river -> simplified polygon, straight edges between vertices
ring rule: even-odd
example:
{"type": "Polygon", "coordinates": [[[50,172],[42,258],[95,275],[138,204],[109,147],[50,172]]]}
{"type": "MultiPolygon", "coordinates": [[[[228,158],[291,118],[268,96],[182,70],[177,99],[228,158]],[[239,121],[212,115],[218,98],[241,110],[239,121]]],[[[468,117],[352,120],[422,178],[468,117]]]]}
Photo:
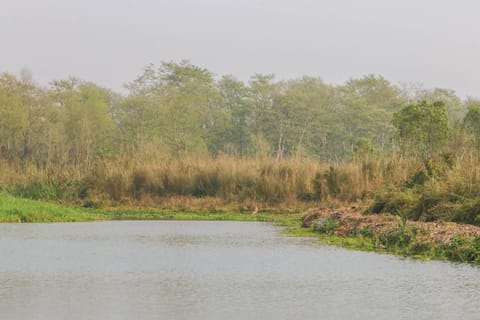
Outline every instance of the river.
{"type": "Polygon", "coordinates": [[[8,320],[41,319],[130,319],[333,319],[476,319],[480,318],[480,267],[442,262],[425,262],[374,253],[357,252],[315,244],[312,239],[289,237],[279,234],[279,228],[267,223],[196,221],[123,221],[113,222],[40,224],[0,224],[0,318],[8,320]]]}

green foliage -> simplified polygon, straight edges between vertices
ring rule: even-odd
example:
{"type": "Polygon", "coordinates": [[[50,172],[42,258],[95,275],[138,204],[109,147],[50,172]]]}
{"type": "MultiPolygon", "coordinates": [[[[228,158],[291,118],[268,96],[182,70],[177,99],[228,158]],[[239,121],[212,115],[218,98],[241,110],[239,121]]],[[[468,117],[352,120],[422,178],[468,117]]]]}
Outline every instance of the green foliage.
{"type": "Polygon", "coordinates": [[[53,200],[61,198],[60,186],[54,181],[45,181],[37,179],[34,179],[22,185],[17,185],[14,190],[14,194],[21,197],[32,199],[53,200]]]}
{"type": "Polygon", "coordinates": [[[421,102],[408,105],[393,115],[393,123],[399,135],[404,150],[421,156],[425,158],[429,158],[442,152],[444,146],[446,145],[450,130],[447,113],[443,102],[428,103],[426,100],[421,102]]]}
{"type": "Polygon", "coordinates": [[[367,226],[365,227],[364,227],[358,231],[358,235],[360,235],[365,238],[372,238],[374,234],[371,227],[367,226]]]}
{"type": "Polygon", "coordinates": [[[101,219],[101,216],[83,209],[69,208],[53,204],[45,203],[37,201],[15,197],[4,192],[0,192],[0,222],[62,222],[85,221],[97,220],[101,219]]]}
{"type": "Polygon", "coordinates": [[[453,126],[457,125],[464,117],[466,112],[466,108],[464,103],[462,103],[461,99],[456,95],[454,90],[441,88],[436,88],[432,90],[423,90],[418,93],[419,99],[427,101],[429,103],[433,103],[437,101],[442,101],[445,107],[448,117],[450,125],[453,126]]]}
{"type": "Polygon", "coordinates": [[[399,220],[399,221],[395,229],[391,231],[382,233],[375,235],[375,241],[377,246],[380,245],[386,247],[405,248],[409,246],[412,242],[415,237],[415,229],[410,227],[406,224],[405,220],[399,220]]]}
{"type": "Polygon", "coordinates": [[[355,158],[362,160],[366,160],[373,153],[374,149],[372,142],[369,139],[365,138],[359,138],[357,141],[353,150],[355,158]]]}
{"type": "Polygon", "coordinates": [[[330,235],[334,234],[334,233],[338,226],[337,220],[336,219],[331,217],[326,217],[328,218],[322,218],[315,221],[313,225],[313,229],[317,232],[321,234],[326,234],[330,235]]]}
{"type": "Polygon", "coordinates": [[[385,191],[377,193],[375,200],[368,211],[372,213],[391,213],[414,220],[429,221],[448,221],[480,225],[480,206],[477,201],[480,193],[476,169],[472,166],[465,168],[459,166],[465,163],[446,154],[439,158],[423,160],[423,167],[419,170],[412,171],[405,182],[391,187],[385,191]],[[459,175],[464,169],[463,174],[459,175]]]}
{"type": "MultiPolygon", "coordinates": [[[[185,61],[148,65],[139,77],[127,85],[128,95],[122,96],[93,84],[74,78],[53,81],[49,89],[41,88],[28,77],[18,78],[8,74],[0,75],[0,159],[32,161],[43,165],[47,163],[73,164],[77,167],[93,168],[98,159],[110,159],[127,154],[143,156],[147,150],[154,148],[168,155],[183,157],[192,154],[215,157],[225,154],[243,157],[273,157],[278,161],[293,157],[298,158],[308,157],[336,162],[354,157],[362,161],[374,151],[380,154],[391,151],[396,144],[392,122],[393,113],[408,102],[399,89],[380,76],[371,75],[347,81],[344,85],[335,86],[324,83],[321,79],[309,77],[286,81],[276,81],[274,75],[255,74],[247,84],[229,75],[216,80],[211,72],[185,61]]],[[[445,144],[444,136],[437,125],[439,112],[430,112],[429,104],[418,103],[424,115],[417,120],[416,115],[399,117],[407,111],[397,112],[397,124],[402,126],[400,138],[404,142],[417,140],[416,128],[432,127],[427,132],[433,132],[430,138],[420,136],[421,145],[427,145],[434,149],[445,144]]],[[[425,94],[428,102],[433,97],[444,98],[449,110],[458,104],[450,92],[437,90],[425,94]]],[[[425,153],[425,147],[417,147],[416,151],[425,153]]]]}
{"type": "Polygon", "coordinates": [[[473,239],[463,237],[455,236],[451,239],[449,243],[443,246],[444,253],[450,260],[462,262],[467,262],[479,264],[480,262],[480,235],[476,235],[473,239]]]}
{"type": "Polygon", "coordinates": [[[100,158],[105,158],[112,157],[116,151],[116,126],[112,114],[112,93],[92,83],[84,82],[74,78],[68,80],[54,81],[52,85],[52,102],[56,107],[56,112],[57,132],[60,142],[56,145],[52,146],[56,152],[56,157],[52,160],[59,161],[60,157],[67,156],[68,161],[76,165],[92,165],[100,158]]]}
{"type": "Polygon", "coordinates": [[[464,204],[458,209],[453,211],[451,215],[451,221],[462,223],[472,224],[476,225],[480,225],[480,201],[471,201],[464,204]]]}
{"type": "Polygon", "coordinates": [[[215,124],[212,128],[209,141],[209,149],[212,154],[217,154],[222,152],[235,154],[236,153],[241,157],[247,156],[251,151],[252,142],[249,128],[249,124],[252,114],[252,107],[248,99],[248,89],[244,83],[231,76],[225,76],[218,82],[219,100],[219,106],[215,124]]]}
{"type": "Polygon", "coordinates": [[[480,149],[480,101],[472,100],[468,100],[467,105],[468,111],[464,119],[464,123],[467,128],[474,138],[476,146],[480,149]]]}
{"type": "Polygon", "coordinates": [[[18,159],[25,161],[40,161],[49,156],[48,151],[52,142],[56,142],[53,136],[55,131],[54,124],[47,120],[55,114],[48,98],[48,93],[43,89],[35,85],[30,77],[23,77],[20,79],[6,73],[0,74],[0,157],[6,159],[14,161],[18,159]]]}
{"type": "Polygon", "coordinates": [[[165,62],[158,70],[152,64],[146,68],[143,75],[129,85],[130,93],[123,106],[120,118],[125,125],[121,128],[129,140],[148,140],[171,149],[198,152],[205,152],[204,147],[213,156],[223,153],[244,156],[273,156],[279,161],[288,156],[311,156],[335,159],[350,156],[359,137],[370,139],[373,145],[382,149],[391,147],[392,128],[391,123],[391,112],[396,109],[400,99],[399,91],[381,77],[370,76],[351,80],[347,86],[334,87],[325,84],[320,79],[307,77],[285,82],[276,82],[273,75],[255,74],[247,85],[228,75],[214,83],[207,72],[184,61],[178,64],[165,62]]]}
{"type": "Polygon", "coordinates": [[[152,65],[146,67],[143,74],[128,86],[131,92],[128,103],[124,105],[121,118],[129,122],[125,129],[134,135],[133,139],[145,139],[156,138],[174,154],[178,157],[183,154],[192,152],[205,153],[208,145],[206,137],[218,136],[213,132],[223,126],[222,111],[217,108],[215,103],[219,96],[211,72],[193,65],[186,60],[179,63],[165,62],[157,69],[152,65]],[[134,110],[134,119],[129,117],[134,110]]]}
{"type": "Polygon", "coordinates": [[[480,263],[480,235],[477,235],[466,249],[464,254],[465,260],[469,262],[480,263]]]}
{"type": "Polygon", "coordinates": [[[400,192],[392,192],[384,194],[377,195],[374,202],[370,208],[369,207],[369,212],[374,213],[389,213],[407,217],[411,216],[412,210],[416,207],[420,197],[414,190],[410,189],[405,190],[400,192]]]}

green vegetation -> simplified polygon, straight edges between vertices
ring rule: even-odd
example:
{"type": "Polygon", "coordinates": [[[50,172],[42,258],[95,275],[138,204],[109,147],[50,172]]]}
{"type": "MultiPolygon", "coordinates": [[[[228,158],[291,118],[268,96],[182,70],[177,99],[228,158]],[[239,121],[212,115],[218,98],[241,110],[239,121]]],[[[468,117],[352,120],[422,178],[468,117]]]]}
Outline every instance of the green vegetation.
{"type": "Polygon", "coordinates": [[[4,192],[0,192],[0,222],[65,222],[86,221],[99,220],[103,218],[102,215],[94,213],[84,209],[78,209],[26,199],[12,196],[4,192]]]}
{"type": "Polygon", "coordinates": [[[124,157],[152,161],[155,155],[159,161],[169,157],[182,158],[193,155],[210,158],[225,155],[240,159],[264,157],[280,161],[286,158],[305,159],[335,163],[351,160],[354,155],[371,156],[387,155],[397,151],[397,146],[409,144],[414,136],[417,143],[412,150],[424,153],[426,148],[435,153],[445,145],[450,132],[445,123],[460,127],[468,109],[468,115],[464,121],[469,133],[476,134],[475,115],[478,103],[475,99],[463,102],[451,91],[443,89],[425,90],[407,90],[396,87],[380,76],[369,75],[359,79],[351,79],[341,86],[330,85],[317,78],[306,77],[285,81],[276,81],[273,75],[254,74],[247,84],[229,75],[216,79],[209,71],[183,61],[179,63],[168,62],[156,67],[150,64],[139,77],[127,85],[128,93],[124,96],[80,79],[54,80],[49,88],[38,87],[25,73],[20,79],[7,73],[0,74],[0,158],[11,163],[28,163],[43,168],[72,168],[91,169],[104,160],[113,160],[124,157]]]}
{"type": "Polygon", "coordinates": [[[73,222],[107,220],[215,220],[238,221],[248,221],[271,222],[279,224],[283,226],[297,226],[301,213],[290,213],[266,212],[253,215],[251,213],[211,212],[200,211],[194,212],[184,212],[168,210],[140,209],[96,209],[78,208],[59,205],[28,199],[16,197],[4,192],[0,192],[0,222],[73,222]]]}
{"type": "Polygon", "coordinates": [[[398,131],[399,137],[402,144],[403,150],[415,154],[428,158],[442,151],[448,140],[449,131],[448,116],[443,102],[437,101],[431,104],[424,100],[418,103],[410,104],[393,114],[393,124],[398,131]]]}
{"type": "Polygon", "coordinates": [[[480,264],[480,235],[469,237],[455,236],[447,242],[441,243],[429,240],[425,236],[425,231],[410,227],[405,225],[401,220],[396,227],[392,230],[375,234],[368,230],[362,230],[358,233],[347,236],[339,236],[334,234],[329,230],[310,228],[290,228],[283,232],[290,236],[311,237],[318,239],[320,244],[332,245],[354,250],[367,251],[371,251],[381,253],[387,253],[424,260],[447,260],[466,263],[480,264]]]}
{"type": "Polygon", "coordinates": [[[313,224],[313,229],[317,232],[321,234],[324,234],[333,235],[337,227],[337,221],[333,218],[327,217],[329,218],[324,218],[317,221],[313,224]]]}
{"type": "Polygon", "coordinates": [[[205,213],[183,212],[176,212],[168,210],[130,210],[114,209],[116,210],[104,211],[101,212],[104,218],[110,220],[203,220],[226,221],[240,221],[263,222],[272,222],[282,226],[298,226],[299,214],[260,214],[256,215],[241,213],[205,213]]]}

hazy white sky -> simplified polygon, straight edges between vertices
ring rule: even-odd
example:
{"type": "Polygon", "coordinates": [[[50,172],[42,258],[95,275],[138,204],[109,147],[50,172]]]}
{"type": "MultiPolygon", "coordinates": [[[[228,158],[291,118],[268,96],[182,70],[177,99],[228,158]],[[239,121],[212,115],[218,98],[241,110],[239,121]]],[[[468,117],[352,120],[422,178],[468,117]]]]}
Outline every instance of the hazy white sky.
{"type": "Polygon", "coordinates": [[[23,68],[31,69],[35,79],[42,83],[73,75],[119,91],[125,83],[137,78],[146,64],[173,60],[188,59],[194,64],[208,69],[218,75],[232,74],[245,81],[254,73],[275,73],[279,79],[299,77],[303,75],[318,76],[330,83],[340,83],[350,78],[372,73],[382,75],[393,83],[406,82],[423,83],[426,88],[441,87],[455,89],[459,95],[480,97],[480,0],[244,0],[0,0],[0,72],[7,71],[17,73],[23,68]]]}

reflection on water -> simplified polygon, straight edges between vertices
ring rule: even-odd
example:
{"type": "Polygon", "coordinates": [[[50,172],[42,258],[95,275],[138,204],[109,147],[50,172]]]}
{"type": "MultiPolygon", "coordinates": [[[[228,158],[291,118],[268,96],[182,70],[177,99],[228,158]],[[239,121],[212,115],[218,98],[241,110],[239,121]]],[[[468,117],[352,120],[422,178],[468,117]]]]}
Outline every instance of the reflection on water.
{"type": "Polygon", "coordinates": [[[277,227],[262,223],[149,221],[145,222],[108,222],[61,224],[0,224],[0,319],[279,319],[479,319],[480,269],[464,265],[436,262],[424,262],[371,253],[365,253],[315,245],[312,240],[286,237],[277,233],[277,227]]]}

